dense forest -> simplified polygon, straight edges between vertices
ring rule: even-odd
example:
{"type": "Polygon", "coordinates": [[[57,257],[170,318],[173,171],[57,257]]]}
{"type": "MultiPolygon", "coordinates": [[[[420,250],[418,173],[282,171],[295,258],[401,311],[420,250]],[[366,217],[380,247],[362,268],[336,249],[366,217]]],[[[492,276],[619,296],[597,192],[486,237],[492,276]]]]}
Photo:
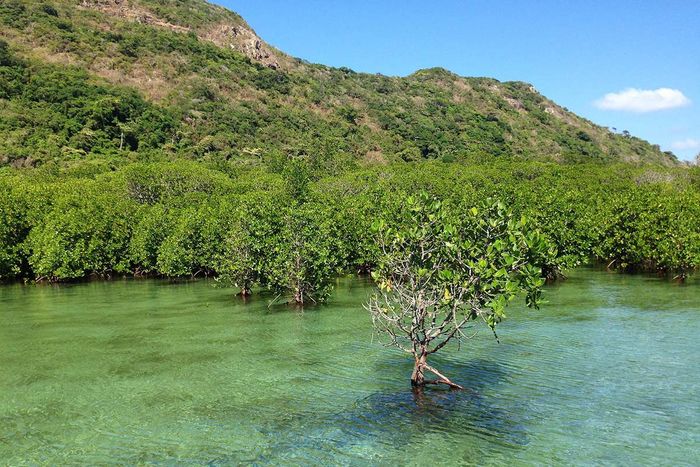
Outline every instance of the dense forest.
{"type": "Polygon", "coordinates": [[[0,280],[73,280],[91,276],[148,275],[171,277],[211,276],[248,294],[259,286],[301,301],[325,299],[337,274],[371,271],[378,263],[377,223],[400,223],[411,195],[428,195],[479,213],[499,204],[540,243],[531,261],[551,280],[582,263],[594,262],[623,271],[653,271],[681,279],[700,266],[700,171],[680,165],[674,156],[636,137],[597,126],[556,105],[525,83],[460,77],[442,69],[422,70],[403,78],[364,74],[312,64],[290,57],[263,43],[238,15],[200,1],[114,1],[102,0],[38,2],[7,0],[0,9],[0,280]]]}
{"type": "Polygon", "coordinates": [[[126,274],[183,277],[210,275],[248,291],[258,285],[291,295],[303,292],[315,300],[324,299],[336,274],[371,270],[379,253],[372,226],[379,220],[399,221],[408,195],[424,192],[441,199],[451,199],[466,209],[479,208],[499,199],[516,218],[524,217],[530,232],[538,232],[548,248],[533,261],[550,278],[591,259],[614,269],[654,271],[682,278],[700,265],[700,173],[697,169],[585,165],[567,166],[545,163],[503,161],[486,165],[430,162],[376,166],[328,177],[315,172],[307,158],[291,158],[278,170],[256,168],[227,173],[193,162],[132,164],[115,171],[98,171],[91,165],[56,170],[53,166],[22,173],[1,171],[0,224],[0,273],[2,277],[59,280],[126,274]]]}

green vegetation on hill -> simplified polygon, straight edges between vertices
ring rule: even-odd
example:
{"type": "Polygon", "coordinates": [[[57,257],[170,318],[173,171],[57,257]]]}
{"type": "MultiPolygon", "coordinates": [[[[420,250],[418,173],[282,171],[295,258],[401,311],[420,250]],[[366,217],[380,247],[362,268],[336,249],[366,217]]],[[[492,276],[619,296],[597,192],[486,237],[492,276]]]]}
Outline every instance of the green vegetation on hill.
{"type": "Polygon", "coordinates": [[[31,66],[10,54],[5,43],[0,42],[0,95],[2,99],[0,133],[4,136],[0,141],[0,162],[19,161],[26,165],[50,161],[58,161],[65,163],[85,158],[86,154],[100,154],[105,161],[117,157],[120,151],[139,151],[144,154],[151,150],[161,147],[172,138],[176,127],[176,121],[173,115],[147,102],[133,89],[94,83],[85,71],[75,68],[48,66],[31,66]]]}
{"type": "Polygon", "coordinates": [[[518,82],[501,83],[489,78],[463,78],[442,69],[422,70],[403,78],[367,74],[306,63],[289,57],[262,42],[239,16],[200,0],[175,1],[87,0],[83,2],[7,0],[0,5],[0,77],[1,164],[27,166],[89,158],[116,165],[129,161],[184,158],[209,161],[224,166],[271,164],[292,154],[314,159],[316,170],[332,174],[363,164],[439,159],[445,161],[487,161],[496,158],[566,162],[649,162],[673,165],[676,158],[635,137],[616,134],[572,114],[536,92],[532,86],[518,82]]]}

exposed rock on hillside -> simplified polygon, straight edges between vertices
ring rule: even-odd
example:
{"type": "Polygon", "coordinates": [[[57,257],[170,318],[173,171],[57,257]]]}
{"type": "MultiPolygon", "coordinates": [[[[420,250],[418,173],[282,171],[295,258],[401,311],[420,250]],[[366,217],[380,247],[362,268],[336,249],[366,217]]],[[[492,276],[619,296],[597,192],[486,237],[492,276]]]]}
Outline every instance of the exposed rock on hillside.
{"type": "Polygon", "coordinates": [[[241,25],[233,25],[225,23],[214,26],[200,37],[223,47],[230,47],[243,53],[252,60],[259,62],[271,68],[276,69],[281,68],[274,51],[257,36],[253,30],[241,25]]]}
{"type": "Polygon", "coordinates": [[[242,53],[252,60],[274,69],[280,68],[279,52],[275,51],[268,45],[249,27],[241,21],[234,23],[229,21],[197,28],[175,24],[159,17],[155,13],[144,7],[128,0],[82,0],[80,4],[82,8],[98,10],[109,15],[144,24],[165,28],[181,33],[194,33],[201,39],[212,42],[221,47],[229,47],[242,53]]]}

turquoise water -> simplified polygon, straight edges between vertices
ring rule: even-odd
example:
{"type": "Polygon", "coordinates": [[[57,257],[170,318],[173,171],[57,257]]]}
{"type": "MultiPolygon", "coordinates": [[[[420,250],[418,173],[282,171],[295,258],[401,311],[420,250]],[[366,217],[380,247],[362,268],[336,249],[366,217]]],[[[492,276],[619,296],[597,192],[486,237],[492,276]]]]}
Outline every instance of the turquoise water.
{"type": "Polygon", "coordinates": [[[360,279],[341,280],[329,305],[299,311],[284,305],[269,306],[265,296],[244,302],[205,281],[181,284],[158,281],[114,281],[61,286],[5,286],[0,289],[0,464],[253,464],[291,465],[328,464],[452,464],[527,465],[531,464],[692,465],[700,461],[700,283],[679,285],[648,277],[579,270],[567,282],[547,289],[548,304],[537,312],[514,307],[499,332],[499,345],[485,328],[460,351],[450,349],[432,363],[454,381],[469,388],[464,391],[433,389],[414,395],[408,382],[412,363],[401,353],[373,342],[370,319],[361,305],[372,289],[360,279]]]}

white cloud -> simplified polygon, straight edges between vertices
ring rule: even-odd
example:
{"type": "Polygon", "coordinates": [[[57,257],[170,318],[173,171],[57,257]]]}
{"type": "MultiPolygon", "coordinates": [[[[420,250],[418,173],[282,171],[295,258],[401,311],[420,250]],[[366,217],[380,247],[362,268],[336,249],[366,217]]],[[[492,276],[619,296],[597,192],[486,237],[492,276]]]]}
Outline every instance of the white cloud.
{"type": "Polygon", "coordinates": [[[642,113],[687,106],[692,102],[679,90],[668,88],[660,88],[653,90],[646,90],[630,88],[616,93],[609,93],[594,103],[597,107],[604,110],[618,110],[642,113]]]}
{"type": "Polygon", "coordinates": [[[700,149],[700,139],[687,138],[683,140],[673,142],[671,145],[672,148],[678,150],[685,150],[700,149]]]}

